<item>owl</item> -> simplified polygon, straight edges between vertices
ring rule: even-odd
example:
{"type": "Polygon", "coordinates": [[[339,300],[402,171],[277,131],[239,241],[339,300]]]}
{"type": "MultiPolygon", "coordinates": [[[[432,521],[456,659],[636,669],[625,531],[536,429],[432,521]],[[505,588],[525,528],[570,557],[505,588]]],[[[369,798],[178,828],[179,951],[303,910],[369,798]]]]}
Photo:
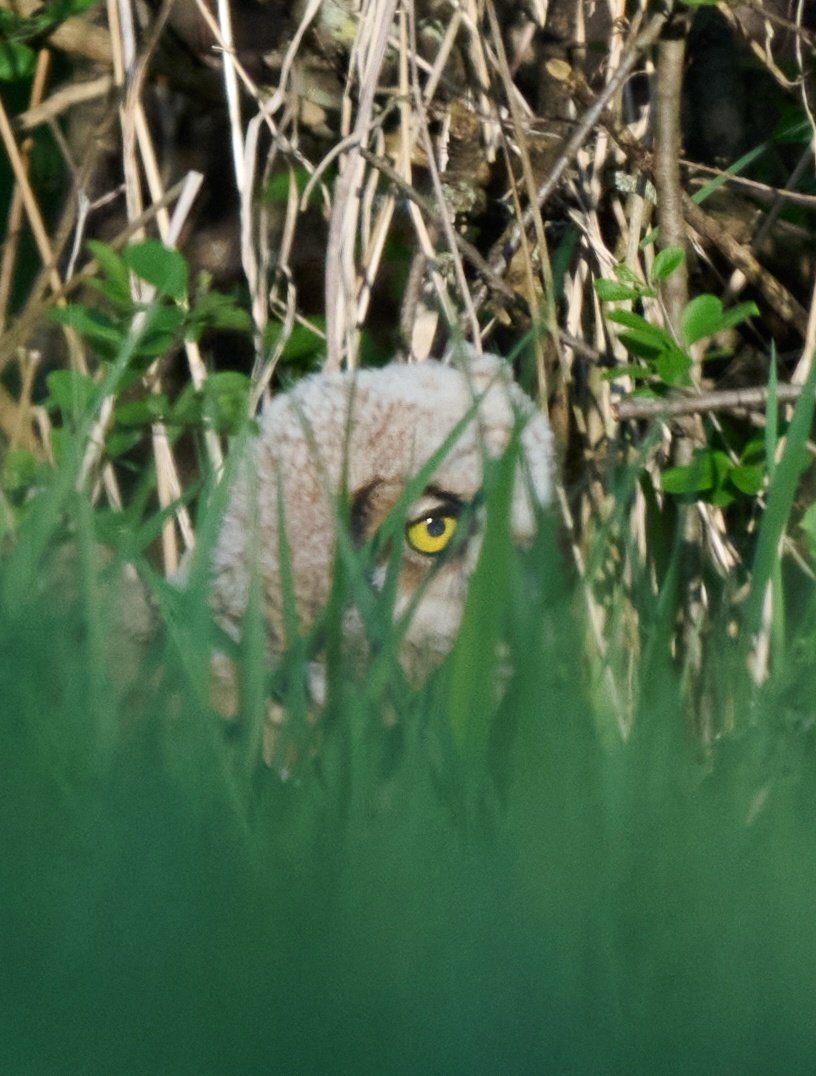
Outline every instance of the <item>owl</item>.
{"type": "MultiPolygon", "coordinates": [[[[553,440],[548,422],[514,380],[508,362],[459,344],[443,362],[394,363],[378,369],[318,374],[304,378],[291,391],[277,396],[261,413],[257,435],[229,493],[228,506],[212,555],[211,605],[219,625],[237,641],[254,571],[260,584],[263,621],[270,662],[287,648],[292,604],[299,633],[308,632],[328,602],[338,548],[367,548],[373,552],[365,584],[379,592],[398,558],[393,618],[402,621],[400,661],[412,682],[451,648],[462,620],[469,584],[480,553],[484,511],[480,504],[487,460],[499,458],[518,429],[516,470],[511,505],[511,534],[519,543],[532,539],[539,511],[551,500],[553,480],[553,440]]],[[[343,635],[364,645],[363,624],[356,610],[349,609],[343,635]]],[[[234,699],[218,708],[234,709],[234,699]]]]}

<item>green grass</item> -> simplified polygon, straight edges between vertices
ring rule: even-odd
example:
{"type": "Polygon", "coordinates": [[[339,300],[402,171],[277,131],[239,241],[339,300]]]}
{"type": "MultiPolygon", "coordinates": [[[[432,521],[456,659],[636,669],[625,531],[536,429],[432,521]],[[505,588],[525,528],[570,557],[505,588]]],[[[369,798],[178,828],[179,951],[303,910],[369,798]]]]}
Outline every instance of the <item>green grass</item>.
{"type": "Polygon", "coordinates": [[[762,691],[749,689],[724,647],[722,692],[744,700],[736,730],[705,755],[688,734],[678,673],[651,659],[630,741],[619,743],[598,686],[590,683],[585,624],[550,527],[524,559],[509,555],[499,524],[491,531],[461,640],[449,661],[415,694],[390,679],[388,644],[364,671],[341,662],[319,734],[300,724],[301,761],[288,781],[257,762],[250,728],[229,737],[199,688],[208,630],[202,588],[180,598],[160,592],[168,628],[139,660],[132,681],[116,630],[116,590],[94,560],[92,512],[59,476],[30,511],[0,576],[0,834],[0,1071],[11,1073],[574,1073],[811,1071],[816,1035],[811,1009],[816,983],[813,722],[813,606],[791,627],[785,660],[762,691]],[[68,519],[77,553],[74,570],[57,576],[38,555],[46,534],[68,519]],[[509,646],[515,673],[494,707],[495,674],[484,680],[485,651],[500,636],[509,646]],[[386,708],[400,719],[394,727],[381,721],[386,708]]]}

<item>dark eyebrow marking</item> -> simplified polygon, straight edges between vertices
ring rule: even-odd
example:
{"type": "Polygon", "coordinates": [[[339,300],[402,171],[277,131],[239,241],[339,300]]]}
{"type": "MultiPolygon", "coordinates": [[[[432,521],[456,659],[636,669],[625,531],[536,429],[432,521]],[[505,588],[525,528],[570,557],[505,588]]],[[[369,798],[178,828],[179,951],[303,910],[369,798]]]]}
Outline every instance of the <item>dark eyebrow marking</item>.
{"type": "Polygon", "coordinates": [[[349,522],[352,541],[355,546],[359,547],[363,545],[367,536],[367,525],[371,507],[370,503],[372,494],[378,483],[379,479],[375,479],[369,483],[363,486],[355,492],[351,500],[349,522]]]}
{"type": "Polygon", "coordinates": [[[463,508],[468,502],[461,497],[454,493],[434,484],[430,484],[425,489],[423,495],[438,498],[440,502],[454,507],[463,508]]]}
{"type": "Polygon", "coordinates": [[[430,504],[421,511],[413,515],[406,517],[406,528],[422,520],[446,515],[458,518],[463,512],[467,504],[459,497],[442,491],[438,492],[426,489],[424,497],[435,498],[437,503],[430,504]]]}
{"type": "Polygon", "coordinates": [[[472,500],[466,500],[459,496],[438,486],[432,484],[425,488],[423,496],[437,499],[438,503],[430,505],[424,510],[416,515],[406,520],[406,526],[410,526],[415,523],[427,518],[446,514],[458,517],[463,514],[477,502],[479,494],[472,500]]]}

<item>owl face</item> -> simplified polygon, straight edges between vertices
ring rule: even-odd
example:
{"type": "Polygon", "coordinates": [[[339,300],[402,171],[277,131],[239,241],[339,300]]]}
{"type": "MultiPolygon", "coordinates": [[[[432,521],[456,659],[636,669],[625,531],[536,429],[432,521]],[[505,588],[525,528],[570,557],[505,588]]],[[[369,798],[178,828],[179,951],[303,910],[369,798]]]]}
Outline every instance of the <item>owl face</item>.
{"type": "MultiPolygon", "coordinates": [[[[369,575],[373,588],[383,591],[391,564],[392,541],[398,545],[398,564],[393,612],[395,619],[405,621],[406,627],[402,642],[402,664],[413,679],[418,680],[429,659],[441,657],[449,650],[458,631],[467,595],[468,582],[478,560],[484,511],[475,501],[466,501],[451,491],[432,485],[410,504],[404,514],[398,512],[396,534],[381,551],[369,575]]],[[[370,517],[362,539],[376,542],[379,532],[379,525],[370,517]]],[[[354,502],[352,515],[361,506],[354,502]]],[[[393,502],[387,509],[393,512],[393,502]]]]}
{"type": "MultiPolygon", "coordinates": [[[[253,571],[260,575],[270,660],[287,646],[284,589],[291,589],[301,633],[310,628],[328,601],[338,546],[338,527],[345,529],[352,545],[372,552],[368,583],[376,592],[385,589],[388,573],[397,568],[393,616],[403,622],[401,660],[411,678],[451,648],[461,623],[469,581],[478,560],[484,516],[482,500],[486,463],[502,455],[517,429],[519,451],[511,507],[511,532],[518,542],[533,538],[537,510],[551,498],[552,444],[548,423],[516,385],[504,360],[464,350],[448,366],[434,362],[304,378],[290,393],[277,397],[262,414],[260,434],[232,490],[229,506],[213,556],[212,604],[220,624],[237,639],[253,571]]],[[[363,635],[359,619],[350,611],[348,632],[363,635]]]]}

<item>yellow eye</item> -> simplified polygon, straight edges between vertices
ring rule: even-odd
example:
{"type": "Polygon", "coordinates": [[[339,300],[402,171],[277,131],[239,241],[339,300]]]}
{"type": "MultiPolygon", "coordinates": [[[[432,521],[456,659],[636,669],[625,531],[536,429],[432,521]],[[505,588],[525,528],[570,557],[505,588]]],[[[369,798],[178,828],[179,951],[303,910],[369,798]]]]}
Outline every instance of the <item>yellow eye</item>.
{"type": "Polygon", "coordinates": [[[406,537],[411,547],[422,554],[435,555],[443,551],[449,543],[455,532],[457,524],[457,516],[439,513],[426,516],[407,525],[406,530],[406,537]]]}

